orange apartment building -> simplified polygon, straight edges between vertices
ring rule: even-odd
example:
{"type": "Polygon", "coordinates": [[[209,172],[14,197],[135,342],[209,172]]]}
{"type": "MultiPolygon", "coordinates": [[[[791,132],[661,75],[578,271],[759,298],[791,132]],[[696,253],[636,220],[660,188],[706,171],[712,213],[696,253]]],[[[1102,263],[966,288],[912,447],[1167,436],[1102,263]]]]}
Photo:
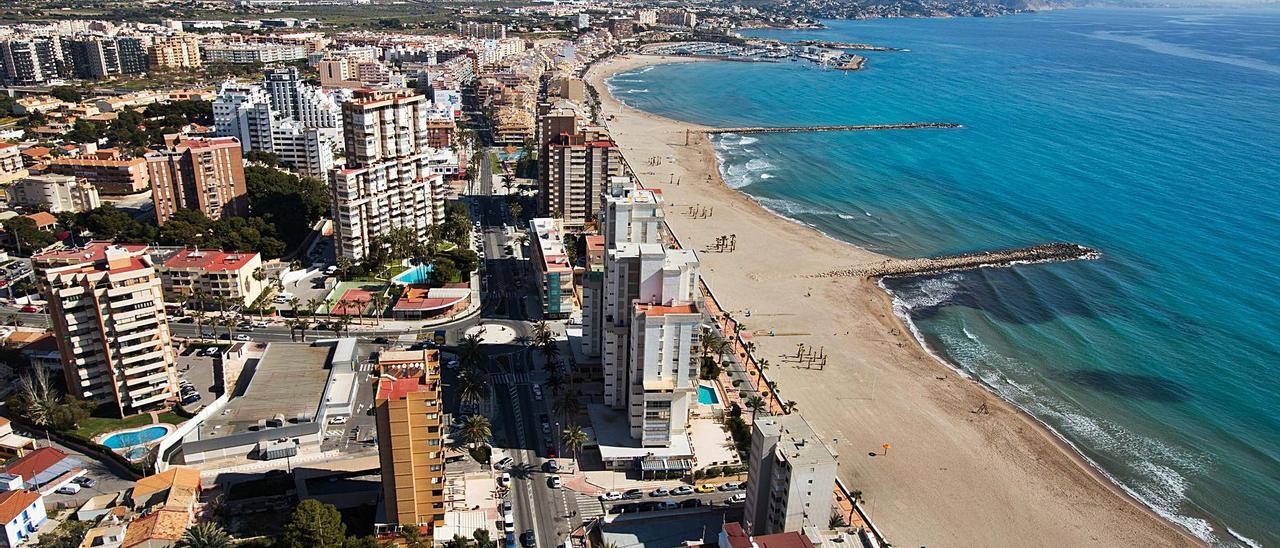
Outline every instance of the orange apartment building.
{"type": "Polygon", "coordinates": [[[233,137],[203,138],[187,138],[166,135],[166,149],[146,154],[146,165],[152,187],[157,224],[162,225],[179,209],[194,209],[202,211],[212,221],[228,216],[244,216],[248,214],[248,200],[240,142],[233,137]]]}
{"type": "Polygon", "coordinates": [[[415,351],[384,351],[379,355],[375,402],[377,433],[387,524],[403,527],[417,525],[429,539],[438,528],[444,525],[444,454],[439,366],[439,352],[435,350],[415,351]]]}

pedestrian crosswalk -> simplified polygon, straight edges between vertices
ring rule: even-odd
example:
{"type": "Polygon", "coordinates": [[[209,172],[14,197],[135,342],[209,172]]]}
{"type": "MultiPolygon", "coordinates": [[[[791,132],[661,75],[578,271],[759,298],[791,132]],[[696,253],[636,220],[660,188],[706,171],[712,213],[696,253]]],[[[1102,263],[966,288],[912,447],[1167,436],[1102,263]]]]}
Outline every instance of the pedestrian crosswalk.
{"type": "Polygon", "coordinates": [[[597,518],[605,514],[603,506],[596,497],[585,493],[573,492],[574,505],[576,506],[577,515],[575,520],[586,522],[597,518]]]}
{"type": "Polygon", "coordinates": [[[496,373],[491,375],[491,379],[494,384],[506,384],[511,385],[526,384],[530,383],[529,375],[527,371],[518,371],[514,373],[496,373]]]}
{"type": "MultiPolygon", "coordinates": [[[[508,384],[508,391],[512,408],[513,416],[518,417],[522,417],[522,412],[518,395],[516,385],[512,384],[508,384]]],[[[524,429],[518,426],[514,428],[519,446],[520,447],[527,447],[524,429]]]]}

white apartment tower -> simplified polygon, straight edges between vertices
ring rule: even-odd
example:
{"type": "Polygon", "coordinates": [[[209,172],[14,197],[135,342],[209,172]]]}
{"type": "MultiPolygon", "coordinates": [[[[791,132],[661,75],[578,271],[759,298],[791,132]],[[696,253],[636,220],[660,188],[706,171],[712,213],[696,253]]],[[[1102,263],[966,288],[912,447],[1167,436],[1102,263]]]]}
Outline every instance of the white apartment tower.
{"type": "Polygon", "coordinates": [[[435,152],[428,147],[430,102],[422,95],[406,91],[360,90],[351,101],[342,104],[343,130],[346,146],[346,168],[334,171],[331,182],[332,204],[339,255],[355,259],[363,258],[376,238],[388,236],[393,228],[409,228],[420,238],[426,239],[428,228],[443,221],[445,185],[441,175],[433,174],[431,160],[435,152]]]}
{"type": "Polygon", "coordinates": [[[611,177],[600,216],[605,238],[605,261],[599,317],[583,318],[599,326],[602,364],[605,402],[615,409],[627,410],[632,437],[649,447],[669,446],[673,438],[684,435],[690,398],[695,394],[700,321],[697,255],[691,250],[668,249],[664,244],[662,199],[659,191],[637,188],[628,176],[611,177]]]}
{"type": "Polygon", "coordinates": [[[787,415],[760,417],[754,422],[743,524],[747,534],[764,535],[800,530],[809,526],[825,528],[832,513],[834,498],[833,492],[838,464],[836,454],[825,445],[801,415],[795,413],[787,415]]]}
{"type": "MultiPolygon", "coordinates": [[[[259,85],[227,82],[220,86],[218,96],[213,103],[215,135],[235,137],[240,141],[243,152],[256,151],[275,153],[282,163],[304,175],[324,179],[333,167],[337,127],[322,128],[311,127],[292,117],[284,115],[275,105],[285,104],[285,100],[273,101],[273,95],[259,85]]],[[[295,102],[291,108],[297,109],[299,104],[295,102]]]]}
{"type": "Polygon", "coordinates": [[[159,276],[145,245],[118,245],[97,240],[79,249],[64,249],[40,255],[33,258],[48,303],[51,323],[56,337],[69,392],[88,400],[115,405],[122,417],[161,407],[176,394],[177,377],[159,276]]]}

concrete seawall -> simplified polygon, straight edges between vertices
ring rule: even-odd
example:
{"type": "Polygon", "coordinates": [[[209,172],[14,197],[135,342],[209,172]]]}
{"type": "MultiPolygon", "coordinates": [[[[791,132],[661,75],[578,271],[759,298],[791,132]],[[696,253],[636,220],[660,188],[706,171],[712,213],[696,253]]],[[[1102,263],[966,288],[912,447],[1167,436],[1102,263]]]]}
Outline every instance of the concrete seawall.
{"type": "Polygon", "coordinates": [[[1101,256],[1100,252],[1081,245],[1068,243],[1051,243],[1035,246],[998,251],[978,252],[928,258],[890,259],[877,263],[854,266],[850,268],[806,276],[811,278],[830,277],[874,277],[920,275],[966,270],[985,267],[1002,267],[1020,264],[1096,259],[1101,256]]]}
{"type": "Polygon", "coordinates": [[[737,134],[768,133],[820,132],[843,131],[903,130],[908,129],[951,129],[964,127],[960,124],[939,122],[913,122],[898,124],[843,125],[777,127],[752,127],[718,128],[703,130],[705,134],[720,134],[733,133],[737,134]]]}

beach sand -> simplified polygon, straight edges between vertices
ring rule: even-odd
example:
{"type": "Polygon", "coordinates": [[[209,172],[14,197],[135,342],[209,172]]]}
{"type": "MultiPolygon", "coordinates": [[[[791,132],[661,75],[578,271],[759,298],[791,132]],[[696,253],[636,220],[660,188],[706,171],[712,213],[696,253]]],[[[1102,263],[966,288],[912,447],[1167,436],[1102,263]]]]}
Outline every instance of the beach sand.
{"type": "Polygon", "coordinates": [[[691,60],[632,55],[599,62],[586,77],[599,92],[604,119],[645,187],[660,189],[666,198],[666,220],[683,246],[699,251],[704,281],[728,311],[751,310],[751,314],[734,313],[756,337],[757,356],[770,360],[769,378],[777,382],[783,400],[790,400],[839,455],[839,475],[849,489],[862,491],[868,513],[890,542],[898,546],[1188,546],[1201,543],[1133,499],[1091,467],[1077,453],[1040,424],[927,354],[892,312],[890,297],[872,281],[847,278],[807,278],[801,276],[882,261],[885,257],[833,239],[770,212],[721,181],[711,145],[703,135],[694,133],[685,147],[686,130],[700,127],[627,108],[610,96],[603,80],[612,74],[650,64],[691,60]],[[797,343],[824,347],[831,358],[825,370],[802,369],[783,362],[780,355],[795,353],[797,343]],[[736,234],[736,253],[705,251],[718,236],[736,234]],[[686,212],[694,204],[712,209],[709,219],[693,219],[686,212]],[[887,455],[871,457],[885,442],[892,445],[887,455]],[[989,414],[971,412],[986,402],[989,414]]]}

